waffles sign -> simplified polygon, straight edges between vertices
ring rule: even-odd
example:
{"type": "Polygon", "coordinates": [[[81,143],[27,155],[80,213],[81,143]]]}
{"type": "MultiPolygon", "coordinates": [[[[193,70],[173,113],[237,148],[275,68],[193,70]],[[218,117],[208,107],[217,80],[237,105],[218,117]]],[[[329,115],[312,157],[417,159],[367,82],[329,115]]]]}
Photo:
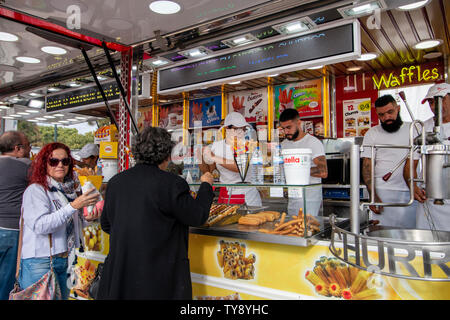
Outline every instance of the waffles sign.
{"type": "Polygon", "coordinates": [[[434,82],[442,78],[442,72],[440,66],[431,66],[429,67],[425,65],[413,65],[408,67],[404,67],[399,70],[396,70],[389,73],[383,73],[380,75],[374,75],[372,78],[374,85],[378,90],[387,88],[396,87],[407,85],[417,84],[430,82],[434,82]]]}

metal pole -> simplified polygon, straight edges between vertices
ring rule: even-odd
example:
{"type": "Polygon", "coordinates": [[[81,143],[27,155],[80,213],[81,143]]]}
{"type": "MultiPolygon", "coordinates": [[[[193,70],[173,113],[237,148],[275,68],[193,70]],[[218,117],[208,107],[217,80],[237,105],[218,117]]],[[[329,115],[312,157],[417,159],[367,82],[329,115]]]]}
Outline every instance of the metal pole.
{"type": "Polygon", "coordinates": [[[350,210],[351,228],[351,232],[356,234],[360,234],[360,218],[359,214],[360,198],[360,145],[353,144],[350,151],[350,182],[351,186],[350,193],[351,205],[350,210]]]}
{"type": "Polygon", "coordinates": [[[58,132],[57,125],[54,125],[54,142],[57,142],[58,138],[58,132]]]}

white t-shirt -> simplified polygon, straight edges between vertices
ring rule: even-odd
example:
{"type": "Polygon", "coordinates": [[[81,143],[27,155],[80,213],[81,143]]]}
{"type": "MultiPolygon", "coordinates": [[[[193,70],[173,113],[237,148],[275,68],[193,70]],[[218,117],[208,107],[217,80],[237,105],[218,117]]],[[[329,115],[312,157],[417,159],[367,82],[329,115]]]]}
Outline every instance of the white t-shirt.
{"type": "MultiPolygon", "coordinates": [[[[285,139],[281,144],[282,149],[289,149],[308,148],[312,150],[312,160],[319,156],[325,156],[325,153],[323,145],[321,141],[315,137],[307,133],[303,138],[297,141],[293,141],[285,139]]],[[[314,177],[310,176],[310,184],[320,184],[322,179],[318,177],[314,177]]],[[[313,161],[311,161],[311,167],[316,167],[313,161]]]]}
{"type": "MultiPolygon", "coordinates": [[[[375,186],[377,189],[396,190],[407,191],[409,189],[403,177],[403,172],[404,164],[395,171],[387,182],[382,179],[382,177],[395,167],[406,155],[410,151],[407,149],[381,148],[375,150],[375,170],[374,174],[375,178],[375,186]]],[[[390,133],[386,131],[379,125],[370,128],[364,136],[363,145],[400,145],[405,146],[409,145],[409,141],[410,123],[404,123],[397,132],[390,133]]],[[[371,148],[365,147],[361,153],[361,157],[367,158],[371,159],[371,148]]]]}

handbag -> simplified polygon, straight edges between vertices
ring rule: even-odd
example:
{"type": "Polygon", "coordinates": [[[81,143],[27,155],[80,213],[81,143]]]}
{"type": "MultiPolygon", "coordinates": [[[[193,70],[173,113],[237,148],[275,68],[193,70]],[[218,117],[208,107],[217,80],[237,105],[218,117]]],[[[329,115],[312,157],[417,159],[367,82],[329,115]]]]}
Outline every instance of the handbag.
{"type": "Polygon", "coordinates": [[[101,278],[103,270],[104,263],[99,263],[95,272],[95,276],[90,285],[88,290],[89,294],[89,296],[95,300],[96,299],[97,299],[99,287],[99,285],[101,278]]]}
{"type": "Polygon", "coordinates": [[[9,293],[9,300],[61,300],[62,298],[61,292],[58,281],[56,281],[56,275],[53,269],[53,262],[51,253],[52,245],[52,239],[51,234],[49,234],[50,252],[50,270],[45,274],[35,283],[24,289],[21,289],[18,280],[20,272],[20,263],[22,246],[23,228],[23,219],[21,216],[21,225],[19,237],[19,243],[16,268],[16,279],[13,290],[9,293]]]}

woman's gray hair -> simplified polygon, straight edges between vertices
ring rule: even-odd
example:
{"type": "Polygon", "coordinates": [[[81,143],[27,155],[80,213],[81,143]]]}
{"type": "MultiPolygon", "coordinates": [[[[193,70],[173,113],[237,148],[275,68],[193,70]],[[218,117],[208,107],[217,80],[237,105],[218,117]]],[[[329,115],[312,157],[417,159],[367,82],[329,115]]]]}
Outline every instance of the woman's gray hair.
{"type": "Polygon", "coordinates": [[[135,137],[134,143],[132,146],[132,151],[137,163],[144,163],[154,165],[159,165],[170,157],[173,148],[175,144],[171,139],[171,136],[167,130],[159,127],[147,127],[135,137]]]}

